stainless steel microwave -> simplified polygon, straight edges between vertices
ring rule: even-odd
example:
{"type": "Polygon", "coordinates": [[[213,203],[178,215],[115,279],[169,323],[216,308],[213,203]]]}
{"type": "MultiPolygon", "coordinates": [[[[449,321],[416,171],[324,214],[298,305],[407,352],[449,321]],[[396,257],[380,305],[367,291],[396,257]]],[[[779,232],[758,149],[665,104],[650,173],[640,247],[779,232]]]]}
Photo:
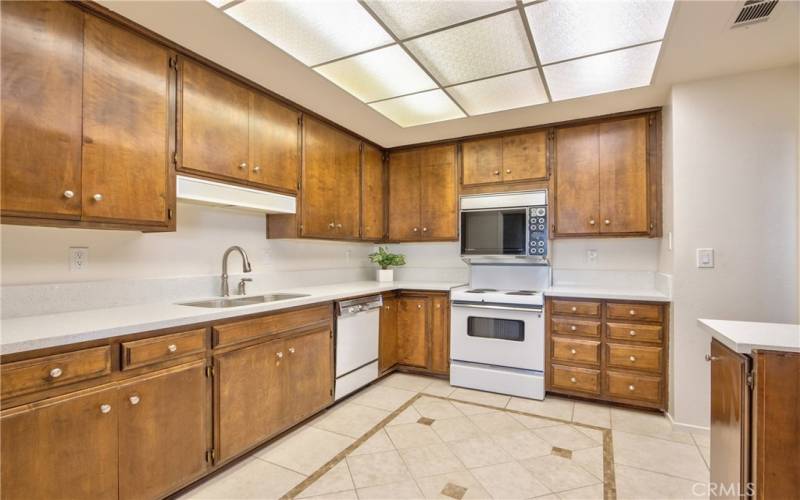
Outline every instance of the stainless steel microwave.
{"type": "Polygon", "coordinates": [[[507,262],[549,264],[549,258],[547,190],[538,190],[527,192],[466,196],[460,197],[460,238],[462,258],[472,263],[486,263],[507,262]]]}

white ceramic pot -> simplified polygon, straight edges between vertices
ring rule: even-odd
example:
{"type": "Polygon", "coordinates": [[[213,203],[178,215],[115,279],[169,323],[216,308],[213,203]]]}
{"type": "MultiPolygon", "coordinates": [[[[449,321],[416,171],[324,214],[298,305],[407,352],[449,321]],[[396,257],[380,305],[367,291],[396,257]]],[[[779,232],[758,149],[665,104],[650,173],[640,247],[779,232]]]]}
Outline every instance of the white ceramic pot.
{"type": "Polygon", "coordinates": [[[376,273],[376,277],[378,282],[393,282],[393,269],[388,269],[384,270],[379,268],[376,273]]]}

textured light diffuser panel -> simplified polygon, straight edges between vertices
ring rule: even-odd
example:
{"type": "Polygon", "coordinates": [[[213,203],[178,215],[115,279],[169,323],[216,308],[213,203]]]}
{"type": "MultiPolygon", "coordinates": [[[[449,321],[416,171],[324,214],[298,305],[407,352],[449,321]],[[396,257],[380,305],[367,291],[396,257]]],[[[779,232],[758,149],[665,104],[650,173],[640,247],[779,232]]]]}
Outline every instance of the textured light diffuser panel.
{"type": "Polygon", "coordinates": [[[629,46],[663,39],[669,19],[673,4],[672,0],[603,0],[597,1],[575,0],[549,0],[528,6],[525,10],[542,65],[629,46]]]}
{"type": "Polygon", "coordinates": [[[543,68],[552,98],[555,101],[621,90],[649,85],[661,46],[661,42],[649,44],[547,66],[543,68]]]}
{"type": "Polygon", "coordinates": [[[393,45],[388,47],[372,51],[324,65],[316,67],[315,70],[339,86],[364,102],[368,102],[438,88],[435,83],[399,45],[393,45]]]}
{"type": "Polygon", "coordinates": [[[536,64],[518,11],[512,11],[411,40],[405,44],[425,67],[431,72],[442,85],[450,85],[531,67],[536,64]]]}
{"type": "Polygon", "coordinates": [[[455,86],[449,87],[448,91],[465,110],[470,115],[476,115],[546,103],[548,99],[537,68],[533,69],[455,86]]]}
{"type": "Polygon", "coordinates": [[[394,34],[403,39],[439,29],[513,7],[517,4],[514,0],[414,0],[366,0],[366,4],[375,12],[394,34]]]}
{"type": "Polygon", "coordinates": [[[259,35],[307,65],[311,66],[392,43],[393,39],[356,0],[320,1],[295,0],[291,1],[276,1],[246,0],[223,11],[259,35]]]}
{"type": "Polygon", "coordinates": [[[443,91],[437,90],[406,96],[370,104],[371,107],[402,127],[407,127],[464,117],[464,114],[443,91]]]}

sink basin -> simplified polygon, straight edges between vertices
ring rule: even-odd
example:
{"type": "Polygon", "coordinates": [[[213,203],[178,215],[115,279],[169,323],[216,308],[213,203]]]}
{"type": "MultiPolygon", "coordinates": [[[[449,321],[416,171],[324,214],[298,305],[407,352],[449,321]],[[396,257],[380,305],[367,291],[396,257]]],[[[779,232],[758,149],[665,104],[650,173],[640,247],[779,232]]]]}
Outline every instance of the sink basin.
{"type": "Polygon", "coordinates": [[[253,296],[246,296],[231,298],[219,298],[189,302],[178,304],[188,306],[210,308],[225,308],[273,302],[298,298],[310,296],[307,294],[299,294],[278,293],[253,296]]]}

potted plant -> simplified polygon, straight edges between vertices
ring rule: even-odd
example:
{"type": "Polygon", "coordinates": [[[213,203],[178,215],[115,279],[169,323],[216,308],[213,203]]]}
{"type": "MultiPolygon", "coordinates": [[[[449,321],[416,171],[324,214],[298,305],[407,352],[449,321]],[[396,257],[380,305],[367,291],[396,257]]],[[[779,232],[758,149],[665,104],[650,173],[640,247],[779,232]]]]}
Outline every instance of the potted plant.
{"type": "Polygon", "coordinates": [[[370,260],[375,263],[381,268],[377,270],[377,281],[382,282],[389,282],[393,281],[393,270],[388,268],[391,266],[401,266],[405,264],[405,257],[400,254],[395,254],[388,252],[383,247],[379,247],[378,251],[369,255],[370,260]]]}

